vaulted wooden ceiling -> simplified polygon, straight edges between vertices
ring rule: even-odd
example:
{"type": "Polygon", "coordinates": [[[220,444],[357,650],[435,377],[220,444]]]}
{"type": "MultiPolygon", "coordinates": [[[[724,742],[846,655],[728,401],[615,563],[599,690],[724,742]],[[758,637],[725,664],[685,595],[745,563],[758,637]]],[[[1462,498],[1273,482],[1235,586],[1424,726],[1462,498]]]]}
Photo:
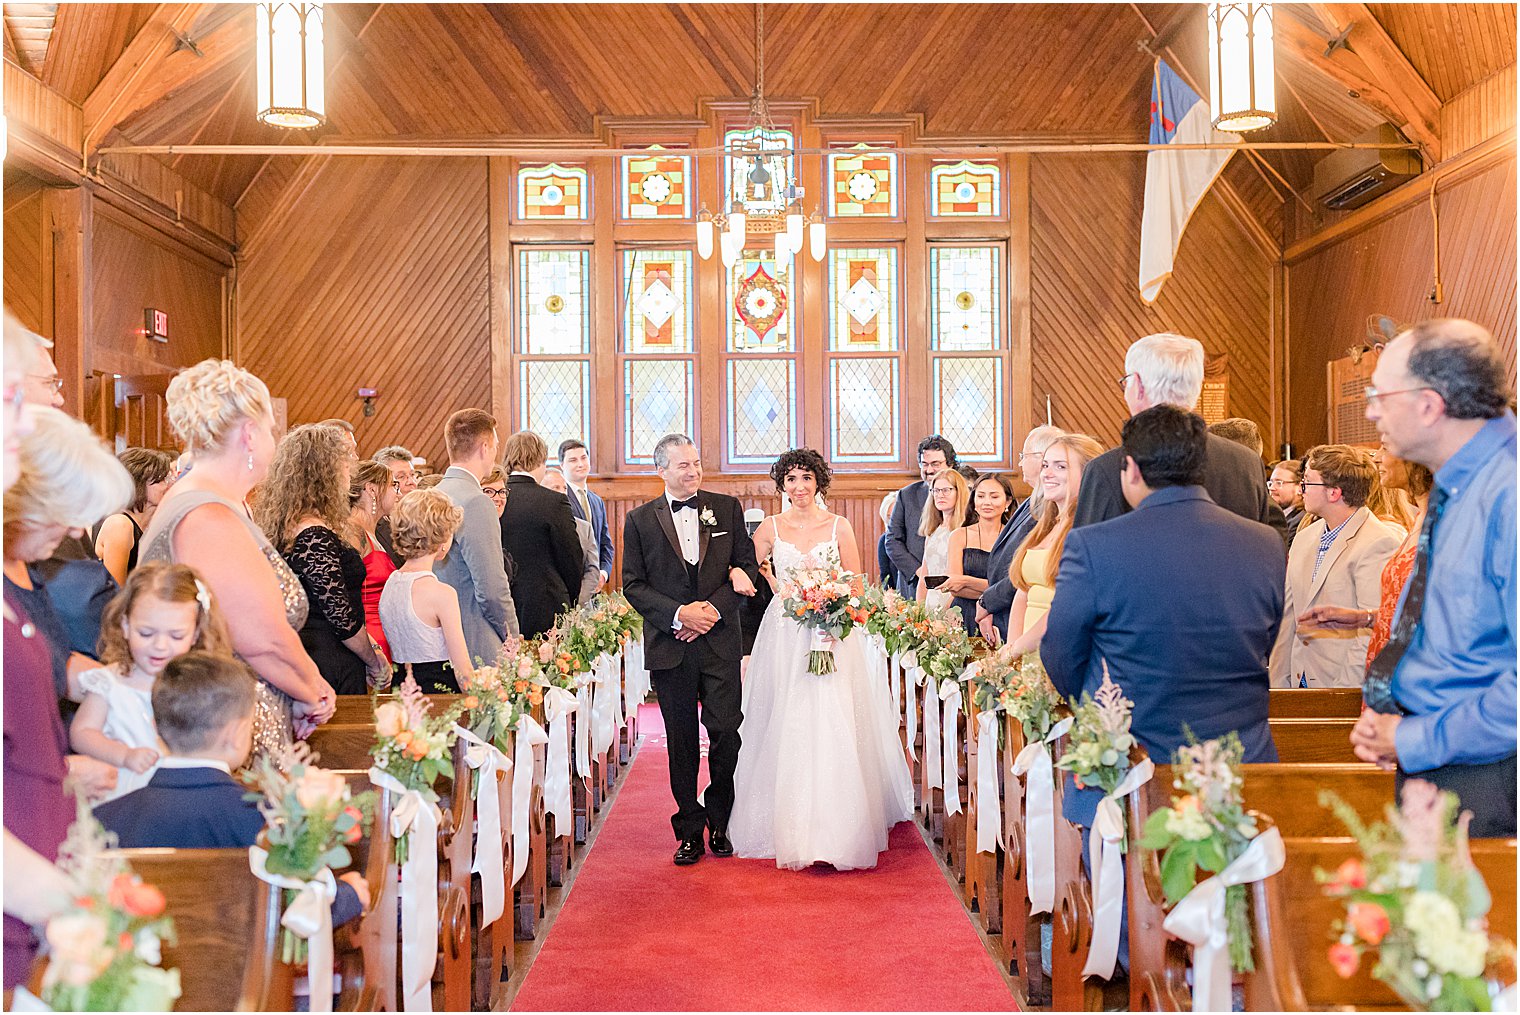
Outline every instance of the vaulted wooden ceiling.
{"type": "MultiPolygon", "coordinates": [[[[745,97],[753,86],[754,7],[746,4],[327,4],[329,122],[309,134],[266,127],[255,122],[251,4],[4,4],[7,57],[85,108],[85,119],[111,128],[94,141],[148,144],[308,144],[315,141],[583,137],[593,134],[597,116],[693,116],[702,97],[745,97]]],[[[919,113],[930,135],[1144,140],[1152,57],[1136,43],[1148,40],[1195,82],[1206,76],[1206,28],[1202,4],[772,4],[765,8],[766,92],[773,97],[816,97],[824,114],[919,113]]],[[[1294,141],[1349,140],[1388,118],[1415,130],[1441,102],[1515,62],[1516,7],[1512,4],[1318,4],[1277,5],[1279,124],[1252,139],[1294,141]],[[1324,47],[1350,25],[1347,45],[1330,55],[1324,47]]],[[[181,156],[173,168],[234,206],[262,168],[262,157],[181,156]]],[[[1266,158],[1296,189],[1308,185],[1319,152],[1279,152],[1266,158]]],[[[1255,198],[1270,203],[1264,172],[1255,198]]]]}

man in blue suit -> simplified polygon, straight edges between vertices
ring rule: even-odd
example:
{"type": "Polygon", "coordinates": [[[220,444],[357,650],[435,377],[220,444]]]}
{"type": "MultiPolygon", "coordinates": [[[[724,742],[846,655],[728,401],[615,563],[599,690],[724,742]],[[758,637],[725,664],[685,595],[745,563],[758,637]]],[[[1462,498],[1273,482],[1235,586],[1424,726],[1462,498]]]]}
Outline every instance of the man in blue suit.
{"type": "Polygon", "coordinates": [[[598,549],[599,565],[602,586],[606,583],[612,571],[615,551],[613,540],[607,522],[605,501],[589,489],[587,482],[591,469],[589,450],[583,442],[573,439],[562,441],[558,451],[558,457],[569,488],[568,495],[574,517],[590,522],[598,549]]]}
{"type": "MultiPolygon", "coordinates": [[[[1123,426],[1123,492],[1133,510],[1106,522],[1072,530],[1067,538],[1040,654],[1055,689],[1072,701],[1100,687],[1105,659],[1111,677],[1134,703],[1132,731],[1156,763],[1169,763],[1174,749],[1186,743],[1185,726],[1201,741],[1238,730],[1247,763],[1277,761],[1268,725],[1269,694],[1268,659],[1280,623],[1285,592],[1285,564],[1280,536],[1270,526],[1243,518],[1215,504],[1202,486],[1208,445],[1204,419],[1175,406],[1159,405],[1132,416],[1123,426]]],[[[1066,795],[1066,817],[1090,827],[1101,793],[1087,790],[1066,795]]]]}
{"type": "MultiPolygon", "coordinates": [[[[152,701],[157,730],[170,752],[158,762],[158,769],[146,786],[96,807],[94,814],[104,827],[117,835],[121,848],[234,848],[253,846],[266,821],[255,803],[244,798],[245,788],[230,773],[244,764],[251,749],[255,707],[255,680],[245,666],[233,658],[194,651],[169,662],[154,687],[152,701]]],[[[361,873],[351,872],[341,875],[332,908],[334,927],[360,916],[369,890],[361,873]]]]}

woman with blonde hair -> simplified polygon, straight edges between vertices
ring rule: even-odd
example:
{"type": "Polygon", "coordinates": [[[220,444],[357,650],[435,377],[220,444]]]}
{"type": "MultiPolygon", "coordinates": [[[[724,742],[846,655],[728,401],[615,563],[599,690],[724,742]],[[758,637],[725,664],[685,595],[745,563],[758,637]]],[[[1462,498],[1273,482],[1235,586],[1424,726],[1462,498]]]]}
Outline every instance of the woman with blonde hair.
{"type": "Polygon", "coordinates": [[[964,522],[970,501],[970,491],[964,477],[954,469],[945,469],[934,478],[923,511],[918,532],[925,537],[923,561],[917,573],[917,600],[935,608],[949,607],[954,597],[939,588],[949,576],[949,552],[951,535],[964,522]]]}
{"type": "Polygon", "coordinates": [[[388,551],[378,538],[377,530],[381,519],[389,517],[399,498],[390,469],[378,461],[364,460],[353,466],[349,489],[349,533],[361,555],[366,570],[361,592],[367,629],[388,664],[391,657],[388,644],[378,612],[379,601],[387,579],[397,568],[388,551]]]}
{"type": "Polygon", "coordinates": [[[468,688],[474,676],[464,635],[457,592],[434,574],[434,565],[450,551],[454,535],[463,519],[463,510],[440,490],[417,489],[401,498],[394,513],[392,534],[396,550],[405,563],[388,578],[379,606],[380,615],[391,634],[390,642],[397,673],[411,676],[426,693],[457,693],[468,688]]]}
{"type": "Polygon", "coordinates": [[[181,563],[194,567],[224,610],[234,651],[260,678],[254,733],[254,758],[266,755],[277,758],[292,745],[294,720],[307,727],[329,720],[335,707],[335,693],[306,653],[296,632],[304,625],[310,604],[300,581],[249,514],[245,503],[250,491],[265,478],[275,454],[274,418],[268,388],[257,377],[227,360],[206,360],[181,372],[169,384],[166,397],[170,425],[192,455],[193,469],[169,490],[144,534],[140,559],[181,563]]]}
{"type": "Polygon", "coordinates": [[[390,669],[367,632],[362,594],[366,571],[363,558],[344,534],[350,531],[348,494],[354,460],[346,434],[339,428],[328,424],[312,424],[295,427],[280,444],[258,496],[254,518],[300,580],[313,606],[299,632],[302,644],[324,679],[339,694],[357,695],[388,682],[390,669]]]}
{"type": "Polygon", "coordinates": [[[1045,629],[1045,618],[1053,596],[1062,552],[1075,515],[1083,471],[1088,462],[1104,452],[1103,448],[1091,435],[1067,433],[1055,438],[1043,453],[1040,477],[1044,503],[1034,528],[1020,545],[1009,568],[1009,576],[1019,590],[1010,609],[1008,628],[1012,653],[1020,655],[1037,650],[1045,629]]]}

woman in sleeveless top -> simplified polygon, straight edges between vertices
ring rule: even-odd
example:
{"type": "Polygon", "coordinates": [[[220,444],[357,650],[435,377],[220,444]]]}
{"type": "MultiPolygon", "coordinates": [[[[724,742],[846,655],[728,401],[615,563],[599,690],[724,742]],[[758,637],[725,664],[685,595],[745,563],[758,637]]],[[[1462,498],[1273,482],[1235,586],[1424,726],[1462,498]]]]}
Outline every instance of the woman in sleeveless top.
{"type": "Polygon", "coordinates": [[[398,567],[377,537],[378,522],[392,513],[399,498],[388,467],[378,462],[367,460],[360,462],[354,467],[349,490],[351,534],[359,540],[357,548],[361,556],[365,571],[361,592],[366,627],[388,664],[393,660],[379,613],[379,601],[388,578],[398,567]]]}
{"type": "Polygon", "coordinates": [[[267,388],[258,378],[227,361],[207,360],[178,374],[169,385],[166,399],[170,424],[192,454],[194,467],[165,497],[144,533],[141,559],[181,563],[195,568],[221,606],[235,651],[260,679],[254,734],[254,756],[278,756],[292,744],[295,721],[307,729],[332,717],[336,696],[301,646],[297,631],[305,620],[309,605],[299,580],[250,517],[245,501],[252,488],[265,478],[275,452],[274,421],[267,388]]]}
{"type": "Polygon", "coordinates": [[[106,517],[93,529],[93,538],[97,556],[119,585],[124,584],[128,575],[137,565],[141,538],[156,509],[172,483],[174,458],[166,452],[143,448],[130,448],[119,454],[118,459],[132,477],[134,484],[133,499],[123,511],[106,517]]]}
{"type": "Polygon", "coordinates": [[[1046,628],[1045,619],[1053,597],[1062,550],[1075,513],[1083,470],[1088,462],[1102,453],[1103,449],[1094,438],[1084,434],[1063,434],[1049,445],[1043,455],[1040,477],[1045,499],[1039,520],[1017,551],[1010,565],[1009,578],[1018,589],[1011,608],[1008,627],[1011,652],[1020,655],[1038,650],[1046,628]]]}
{"type": "Polygon", "coordinates": [[[991,548],[1015,507],[1011,483],[1003,476],[989,473],[979,477],[971,489],[972,504],[971,521],[956,530],[951,536],[949,547],[949,577],[941,588],[954,596],[968,634],[974,637],[982,635],[975,618],[978,599],[988,586],[988,564],[991,548]]]}
{"type": "Polygon", "coordinates": [[[963,477],[953,469],[946,469],[935,477],[923,509],[919,531],[925,538],[924,553],[918,577],[916,598],[934,608],[944,608],[952,605],[953,597],[941,588],[949,574],[950,541],[952,533],[964,523],[969,503],[969,490],[963,477]]]}
{"type": "Polygon", "coordinates": [[[455,693],[469,687],[474,676],[462,627],[457,591],[436,577],[433,566],[450,549],[454,535],[463,518],[463,511],[448,496],[437,490],[417,490],[402,497],[392,515],[393,546],[403,558],[403,565],[388,577],[378,608],[382,622],[388,632],[398,682],[410,675],[426,693],[455,693]]]}
{"type": "Polygon", "coordinates": [[[756,556],[770,561],[761,571],[777,590],[757,633],[743,689],[742,748],[735,773],[735,801],[728,831],[738,856],[773,859],[779,868],[801,869],[822,862],[841,870],[875,867],[892,827],[912,814],[912,788],[885,677],[868,664],[863,632],[854,632],[833,646],[836,672],[820,676],[807,672],[813,634],[783,614],[784,578],[796,568],[830,563],[859,572],[859,554],[849,522],[816,506],[813,493],[828,486],[829,468],[817,453],[804,449],[785,453],[771,473],[795,507],[762,522],[756,533],[756,556]]]}

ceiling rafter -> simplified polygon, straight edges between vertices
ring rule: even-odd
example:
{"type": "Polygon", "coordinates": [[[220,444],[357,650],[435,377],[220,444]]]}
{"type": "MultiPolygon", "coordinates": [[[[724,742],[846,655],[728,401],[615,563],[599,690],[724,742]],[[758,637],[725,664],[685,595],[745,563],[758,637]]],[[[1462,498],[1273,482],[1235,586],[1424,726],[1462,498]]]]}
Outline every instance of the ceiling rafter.
{"type": "MultiPolygon", "coordinates": [[[[85,130],[82,150],[90,154],[112,129],[133,113],[146,107],[172,90],[171,81],[181,79],[168,75],[166,66],[179,44],[179,36],[186,33],[209,5],[193,3],[161,3],[83,103],[85,130]]],[[[188,67],[180,76],[192,76],[197,69],[188,67]]],[[[197,60],[193,53],[185,52],[186,60],[197,60]]]]}

